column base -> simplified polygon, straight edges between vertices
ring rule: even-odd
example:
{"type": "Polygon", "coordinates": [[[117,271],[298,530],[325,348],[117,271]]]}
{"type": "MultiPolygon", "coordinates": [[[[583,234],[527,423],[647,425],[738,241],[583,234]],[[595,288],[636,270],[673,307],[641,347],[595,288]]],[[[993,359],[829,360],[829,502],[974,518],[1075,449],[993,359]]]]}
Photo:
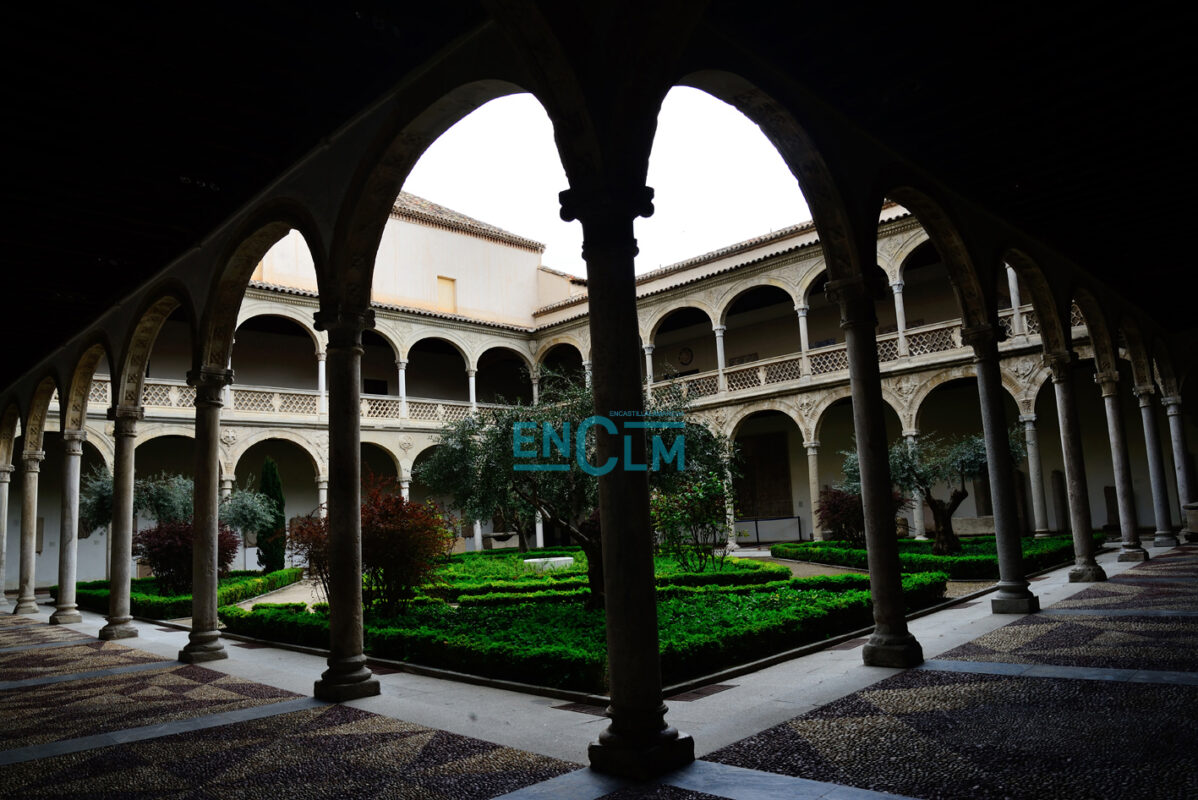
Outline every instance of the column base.
{"type": "Polygon", "coordinates": [[[1040,612],[1040,598],[1028,591],[1026,596],[998,596],[991,599],[991,611],[995,614],[1030,614],[1040,612]]]}
{"type": "Polygon", "coordinates": [[[1107,580],[1107,575],[1100,565],[1094,564],[1077,565],[1071,569],[1068,575],[1068,579],[1070,583],[1100,582],[1107,580]]]}
{"type": "Polygon", "coordinates": [[[185,663],[198,663],[218,660],[228,658],[228,654],[221,641],[219,631],[193,631],[189,636],[189,643],[179,652],[178,660],[185,663]]]}
{"type": "Polygon", "coordinates": [[[82,616],[75,606],[68,608],[60,608],[51,615],[49,622],[52,625],[67,624],[76,624],[82,622],[82,616]]]}
{"type": "Polygon", "coordinates": [[[863,663],[868,666],[899,668],[910,668],[923,663],[924,659],[921,646],[911,634],[899,636],[882,636],[875,633],[863,648],[863,663]]]}
{"type": "Polygon", "coordinates": [[[1140,562],[1149,560],[1150,556],[1144,548],[1140,545],[1133,546],[1124,545],[1121,550],[1117,558],[1118,562],[1140,562]]]}
{"type": "Polygon", "coordinates": [[[97,635],[102,640],[111,640],[127,638],[134,638],[138,636],[138,631],[131,621],[131,617],[126,617],[122,618],[110,618],[110,621],[103,627],[99,631],[97,635]]]}
{"type": "Polygon", "coordinates": [[[16,604],[11,613],[15,615],[36,614],[40,610],[35,600],[31,598],[18,598],[16,604]]]}
{"type": "Polygon", "coordinates": [[[331,702],[341,702],[380,694],[381,686],[365,663],[365,655],[359,655],[328,660],[329,667],[314,684],[314,696],[319,699],[331,702]]]}
{"type": "Polygon", "coordinates": [[[671,727],[662,732],[661,737],[639,746],[628,746],[615,743],[610,738],[601,736],[601,741],[592,742],[588,747],[588,757],[591,770],[628,779],[643,781],[688,765],[695,760],[693,739],[689,734],[679,733],[671,727]]]}
{"type": "Polygon", "coordinates": [[[1174,547],[1180,544],[1178,536],[1171,532],[1167,532],[1157,531],[1154,536],[1152,547],[1174,547]]]}
{"type": "Polygon", "coordinates": [[[1045,530],[1037,530],[1034,534],[1034,539],[1043,539],[1052,537],[1054,535],[1051,531],[1045,530]]]}

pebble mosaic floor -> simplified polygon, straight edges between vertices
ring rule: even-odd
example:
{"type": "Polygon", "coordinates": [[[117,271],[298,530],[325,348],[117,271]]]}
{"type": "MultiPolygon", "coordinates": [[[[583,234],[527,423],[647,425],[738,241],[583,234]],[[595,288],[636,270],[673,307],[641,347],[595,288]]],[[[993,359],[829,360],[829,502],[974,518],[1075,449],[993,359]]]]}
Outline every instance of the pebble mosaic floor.
{"type": "Polygon", "coordinates": [[[1198,761],[1191,744],[1198,702],[1198,547],[1180,547],[1046,609],[1048,613],[1021,618],[913,668],[715,752],[687,768],[647,784],[630,784],[554,759],[339,705],[331,705],[194,665],[183,665],[120,643],[105,642],[25,617],[0,616],[0,795],[27,798],[410,798],[425,800],[733,800],[926,798],[930,800],[1198,798],[1198,761]]]}

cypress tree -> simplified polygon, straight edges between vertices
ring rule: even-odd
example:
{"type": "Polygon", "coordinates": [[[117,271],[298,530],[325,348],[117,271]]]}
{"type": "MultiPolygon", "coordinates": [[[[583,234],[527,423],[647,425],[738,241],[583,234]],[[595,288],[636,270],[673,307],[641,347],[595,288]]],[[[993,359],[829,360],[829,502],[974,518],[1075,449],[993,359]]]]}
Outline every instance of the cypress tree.
{"type": "Polygon", "coordinates": [[[265,572],[272,572],[283,568],[286,541],[285,528],[284,499],[283,490],[276,462],[272,458],[266,457],[261,475],[260,491],[274,503],[274,508],[269,525],[258,532],[258,562],[265,572]]]}

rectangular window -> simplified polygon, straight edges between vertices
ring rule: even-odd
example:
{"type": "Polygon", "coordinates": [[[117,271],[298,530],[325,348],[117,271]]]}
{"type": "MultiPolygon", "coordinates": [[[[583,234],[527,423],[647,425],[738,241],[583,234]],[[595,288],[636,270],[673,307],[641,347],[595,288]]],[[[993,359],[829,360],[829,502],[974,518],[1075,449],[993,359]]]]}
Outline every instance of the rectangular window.
{"type": "Polygon", "coordinates": [[[456,313],[457,309],[456,302],[456,283],[455,279],[439,276],[437,278],[437,308],[439,310],[451,313],[456,313]]]}

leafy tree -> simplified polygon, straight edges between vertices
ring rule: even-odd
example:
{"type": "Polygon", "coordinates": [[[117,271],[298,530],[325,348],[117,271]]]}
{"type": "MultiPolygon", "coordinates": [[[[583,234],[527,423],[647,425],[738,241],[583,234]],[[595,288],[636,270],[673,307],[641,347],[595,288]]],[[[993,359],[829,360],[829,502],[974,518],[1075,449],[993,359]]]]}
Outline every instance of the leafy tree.
{"type": "MultiPolygon", "coordinates": [[[[133,555],[147,563],[151,568],[160,589],[166,594],[190,594],[192,589],[194,528],[190,521],[160,521],[153,527],[137,532],[133,538],[133,555]]],[[[218,570],[220,574],[226,573],[231,565],[239,547],[238,536],[222,525],[218,534],[218,570]]]]}
{"type": "Polygon", "coordinates": [[[326,517],[320,515],[319,510],[305,516],[297,516],[290,521],[287,542],[287,549],[294,559],[305,564],[307,577],[315,580],[323,597],[327,601],[329,597],[329,573],[328,522],[326,517]]]}
{"type": "Polygon", "coordinates": [[[135,481],[134,496],[134,504],[135,512],[146,512],[159,523],[190,521],[193,515],[194,482],[190,477],[162,472],[155,476],[135,481]]]}
{"type": "MultiPolygon", "coordinates": [[[[861,548],[866,547],[863,501],[858,486],[855,491],[844,487],[826,487],[820,491],[818,514],[820,526],[832,540],[844,541],[861,548]]],[[[896,515],[905,508],[911,504],[897,492],[892,492],[893,513],[896,515]]]]}
{"type": "MultiPolygon", "coordinates": [[[[597,510],[598,482],[596,476],[579,465],[577,432],[581,423],[595,414],[593,391],[579,380],[543,380],[546,389],[538,406],[516,405],[482,409],[470,418],[446,426],[441,433],[441,445],[415,470],[415,477],[436,491],[453,497],[455,505],[473,519],[502,518],[529,528],[535,512],[565,531],[582,548],[588,559],[589,608],[603,607],[602,545],[597,510]]],[[[696,421],[683,421],[684,427],[659,432],[658,469],[648,471],[651,487],[664,494],[681,489],[694,478],[712,472],[724,476],[732,466],[732,445],[696,421]],[[682,468],[661,453],[673,453],[680,437],[685,444],[682,468]]],[[[683,418],[681,403],[656,405],[653,411],[671,420],[683,418]]],[[[583,442],[585,460],[590,466],[596,463],[594,428],[590,429],[583,442]]],[[[642,464],[653,464],[652,436],[648,436],[642,464]]]]}
{"type": "Polygon", "coordinates": [[[219,511],[220,522],[236,531],[257,531],[272,525],[280,513],[277,504],[264,494],[245,488],[234,488],[230,495],[222,500],[219,511]]]}
{"type": "Polygon", "coordinates": [[[79,521],[81,534],[91,532],[110,524],[113,517],[113,475],[106,465],[98,465],[81,478],[79,504],[79,521]]]}
{"type": "Polygon", "coordinates": [[[723,476],[710,472],[703,475],[690,477],[688,482],[669,491],[655,490],[652,495],[650,505],[653,525],[662,537],[663,550],[674,557],[685,571],[703,572],[711,562],[721,570],[727,552],[723,547],[727,538],[727,490],[723,476]]]}
{"type": "Polygon", "coordinates": [[[275,571],[283,568],[286,543],[286,521],[283,509],[285,501],[281,481],[276,462],[268,456],[264,462],[260,483],[261,493],[272,502],[272,512],[267,524],[259,526],[257,540],[259,565],[267,572],[275,571]]]}
{"type": "MultiPolygon", "coordinates": [[[[899,441],[890,446],[889,455],[891,479],[903,492],[917,492],[932,511],[934,526],[933,553],[943,555],[961,552],[961,542],[953,530],[952,516],[968,496],[967,481],[983,473],[988,467],[988,458],[983,435],[979,433],[955,438],[944,438],[933,434],[922,436],[914,443],[899,441]],[[938,497],[933,492],[943,485],[951,489],[947,499],[938,497]]],[[[846,483],[859,489],[860,474],[855,453],[847,453],[844,465],[846,483]]],[[[1018,429],[1012,429],[1007,440],[1013,461],[1019,462],[1026,454],[1023,438],[1018,429]]]]}

